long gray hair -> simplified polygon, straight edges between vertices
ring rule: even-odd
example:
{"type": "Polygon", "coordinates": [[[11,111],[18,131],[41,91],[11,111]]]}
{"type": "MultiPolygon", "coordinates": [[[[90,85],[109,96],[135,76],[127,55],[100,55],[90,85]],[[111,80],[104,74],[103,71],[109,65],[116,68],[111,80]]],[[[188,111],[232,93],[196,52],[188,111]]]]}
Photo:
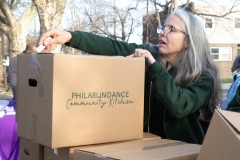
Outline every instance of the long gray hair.
{"type": "Polygon", "coordinates": [[[204,118],[208,120],[211,116],[214,110],[219,104],[221,100],[221,85],[218,70],[211,56],[210,52],[210,48],[206,34],[202,24],[195,16],[188,12],[182,9],[177,9],[170,15],[176,15],[181,19],[182,23],[183,30],[189,35],[186,37],[188,41],[188,47],[184,50],[182,54],[182,58],[177,62],[176,67],[176,71],[175,84],[179,86],[188,84],[193,83],[197,80],[201,73],[207,71],[211,75],[213,83],[212,85],[208,108],[202,108],[200,111],[204,118]]]}

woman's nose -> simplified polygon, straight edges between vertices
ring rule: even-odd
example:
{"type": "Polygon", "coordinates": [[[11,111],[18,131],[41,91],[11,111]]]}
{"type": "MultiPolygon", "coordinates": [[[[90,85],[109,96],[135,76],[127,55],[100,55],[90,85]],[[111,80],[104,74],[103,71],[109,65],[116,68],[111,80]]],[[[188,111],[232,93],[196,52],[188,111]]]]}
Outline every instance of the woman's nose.
{"type": "Polygon", "coordinates": [[[162,29],[159,34],[158,33],[159,37],[166,36],[166,34],[162,29]]]}

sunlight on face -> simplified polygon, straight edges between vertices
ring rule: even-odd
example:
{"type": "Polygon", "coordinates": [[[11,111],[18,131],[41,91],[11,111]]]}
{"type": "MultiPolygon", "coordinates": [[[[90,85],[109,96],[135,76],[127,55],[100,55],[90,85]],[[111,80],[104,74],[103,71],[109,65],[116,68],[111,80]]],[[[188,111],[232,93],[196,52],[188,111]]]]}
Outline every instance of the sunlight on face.
{"type": "Polygon", "coordinates": [[[159,35],[159,45],[161,54],[165,55],[169,60],[173,62],[180,56],[181,56],[182,51],[187,47],[187,41],[184,33],[180,32],[183,31],[182,24],[181,26],[182,22],[181,20],[178,16],[174,15],[172,15],[167,18],[165,24],[163,25],[169,25],[174,27],[178,30],[174,30],[174,29],[169,33],[167,34],[163,32],[165,31],[161,31],[159,35]],[[177,31],[180,30],[182,31],[177,31]]]}

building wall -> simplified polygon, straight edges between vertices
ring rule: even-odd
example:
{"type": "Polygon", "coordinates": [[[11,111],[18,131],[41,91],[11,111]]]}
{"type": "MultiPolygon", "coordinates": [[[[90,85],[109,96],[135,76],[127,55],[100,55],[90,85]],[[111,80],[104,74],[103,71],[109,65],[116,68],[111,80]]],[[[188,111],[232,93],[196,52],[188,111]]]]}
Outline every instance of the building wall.
{"type": "Polygon", "coordinates": [[[233,54],[232,55],[232,60],[230,61],[214,61],[216,64],[219,70],[220,75],[221,79],[230,78],[232,78],[232,75],[231,70],[232,64],[234,60],[237,55],[237,44],[211,44],[211,47],[223,47],[221,46],[227,47],[231,47],[232,49],[233,54]]]}
{"type": "MultiPolygon", "coordinates": [[[[240,18],[240,12],[236,12],[231,14],[224,18],[213,18],[213,27],[211,28],[205,28],[205,31],[207,35],[209,43],[211,47],[231,47],[232,49],[232,55],[231,60],[215,60],[215,62],[219,69],[221,79],[230,78],[232,77],[231,69],[233,62],[238,53],[237,48],[237,47],[240,43],[240,29],[234,27],[235,23],[234,22],[234,18],[236,17],[240,18]]],[[[214,6],[198,5],[195,4],[195,9],[203,13],[208,13],[214,15],[220,15],[227,11],[230,6],[225,6],[226,10],[222,9],[224,8],[219,8],[218,9],[219,5],[214,6]]],[[[198,16],[199,20],[201,21],[203,26],[205,26],[205,20],[203,16],[198,16]]],[[[240,8],[236,9],[240,11],[240,8]]]]}

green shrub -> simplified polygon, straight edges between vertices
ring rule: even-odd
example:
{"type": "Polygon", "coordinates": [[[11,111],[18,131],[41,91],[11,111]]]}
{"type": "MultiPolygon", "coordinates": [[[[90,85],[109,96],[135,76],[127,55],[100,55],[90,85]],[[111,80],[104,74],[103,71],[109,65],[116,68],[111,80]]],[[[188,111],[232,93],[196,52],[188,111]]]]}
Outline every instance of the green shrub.
{"type": "Polygon", "coordinates": [[[233,78],[224,78],[226,79],[221,79],[221,82],[224,83],[232,83],[233,82],[233,78]]]}

